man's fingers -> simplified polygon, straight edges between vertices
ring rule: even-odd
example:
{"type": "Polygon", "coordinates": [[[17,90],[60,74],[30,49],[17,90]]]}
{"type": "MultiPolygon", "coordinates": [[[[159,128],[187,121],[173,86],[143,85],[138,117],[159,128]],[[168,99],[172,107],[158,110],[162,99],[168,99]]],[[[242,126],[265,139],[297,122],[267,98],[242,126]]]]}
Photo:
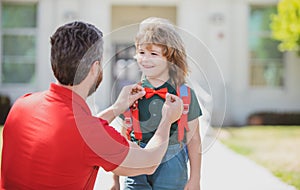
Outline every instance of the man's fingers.
{"type": "Polygon", "coordinates": [[[146,92],[144,91],[139,91],[135,92],[133,95],[132,93],[132,98],[136,100],[143,97],[144,96],[146,92]]]}
{"type": "Polygon", "coordinates": [[[170,121],[174,122],[178,120],[182,114],[183,108],[183,103],[181,99],[177,96],[172,94],[167,93],[169,94],[166,94],[166,99],[165,104],[163,108],[165,108],[165,111],[166,117],[170,119],[170,121]]]}
{"type": "Polygon", "coordinates": [[[143,97],[145,94],[144,88],[142,86],[135,84],[137,85],[134,85],[132,86],[130,94],[131,94],[133,99],[135,100],[143,97]]]}
{"type": "Polygon", "coordinates": [[[176,102],[174,101],[179,100],[179,97],[175,95],[168,93],[166,95],[166,101],[172,102],[176,102]]]}
{"type": "Polygon", "coordinates": [[[137,84],[136,84],[134,85],[133,85],[131,90],[131,94],[135,94],[140,92],[145,90],[144,89],[142,86],[141,86],[137,84]]]}

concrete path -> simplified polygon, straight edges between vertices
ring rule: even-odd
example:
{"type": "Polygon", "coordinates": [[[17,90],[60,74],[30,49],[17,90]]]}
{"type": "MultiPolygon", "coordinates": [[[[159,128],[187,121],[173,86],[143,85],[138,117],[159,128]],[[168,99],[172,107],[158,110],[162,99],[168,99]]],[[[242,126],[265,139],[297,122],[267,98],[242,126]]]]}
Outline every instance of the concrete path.
{"type": "MultiPolygon", "coordinates": [[[[201,180],[201,190],[296,190],[295,188],[284,183],[274,176],[268,171],[247,158],[237,154],[232,151],[226,147],[218,141],[214,141],[214,139],[210,139],[213,143],[203,154],[201,180]]],[[[95,187],[96,190],[108,190],[112,183],[112,173],[107,173],[101,169],[98,175],[95,187]]],[[[121,178],[122,181],[125,178],[121,178]]]]}
{"type": "Polygon", "coordinates": [[[230,150],[222,144],[220,142],[216,141],[209,151],[203,155],[202,170],[201,189],[204,190],[296,190],[295,188],[288,185],[284,183],[277,178],[272,175],[269,171],[243,156],[237,154],[230,150]]]}

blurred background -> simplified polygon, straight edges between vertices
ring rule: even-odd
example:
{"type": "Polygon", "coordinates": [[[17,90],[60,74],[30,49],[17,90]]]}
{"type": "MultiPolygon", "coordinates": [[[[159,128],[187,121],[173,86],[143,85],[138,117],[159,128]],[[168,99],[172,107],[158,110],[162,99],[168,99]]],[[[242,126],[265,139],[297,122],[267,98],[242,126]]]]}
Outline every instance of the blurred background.
{"type": "MultiPolygon", "coordinates": [[[[188,50],[189,61],[192,66],[194,73],[189,80],[194,81],[194,88],[201,86],[197,92],[198,97],[203,109],[207,109],[207,119],[210,125],[224,128],[221,137],[224,143],[234,148],[231,143],[242,144],[248,135],[251,147],[257,134],[263,134],[262,143],[269,132],[262,132],[262,126],[271,125],[268,131],[284,130],[286,132],[278,131],[279,136],[272,136],[275,144],[283,134],[288,134],[283,139],[289,139],[296,143],[300,136],[299,127],[286,127],[291,125],[300,126],[300,55],[299,51],[300,39],[300,0],[164,0],[35,0],[0,0],[0,19],[1,23],[0,36],[0,125],[4,124],[6,116],[11,106],[18,97],[26,93],[44,90],[48,88],[50,82],[55,82],[50,65],[50,37],[60,25],[76,20],[86,21],[95,25],[103,31],[105,43],[104,62],[104,80],[100,88],[95,94],[94,104],[97,111],[109,106],[123,86],[140,80],[140,74],[133,58],[135,53],[134,44],[134,37],[140,21],[151,16],[167,18],[180,29],[188,50]],[[244,136],[235,130],[251,125],[250,131],[244,136]],[[232,141],[235,137],[240,139],[232,141]],[[273,127],[279,125],[284,127],[273,127]],[[254,136],[249,135],[255,132],[254,136]]],[[[299,161],[290,168],[298,168],[297,173],[288,174],[294,177],[299,176],[296,180],[300,181],[300,166],[299,161]]],[[[234,147],[243,153],[249,154],[246,147],[234,147]]],[[[300,158],[298,153],[291,160],[300,158]]],[[[290,142],[283,149],[291,146],[290,142]]],[[[267,150],[274,149],[266,146],[267,150]]],[[[262,145],[257,143],[256,148],[262,145]]]]}
{"type": "MultiPolygon", "coordinates": [[[[162,1],[158,0],[148,1],[142,0],[13,0],[1,0],[0,5],[1,26],[0,31],[0,58],[1,64],[0,73],[1,115],[1,124],[9,107],[21,94],[47,89],[50,82],[54,81],[50,64],[50,48],[49,39],[57,27],[65,23],[76,20],[81,20],[89,22],[100,28],[104,33],[106,51],[104,55],[105,65],[105,79],[100,90],[104,99],[95,101],[100,110],[109,105],[121,86],[139,77],[122,70],[132,64],[134,52],[134,35],[140,21],[150,16],[165,17],[191,36],[207,46],[214,56],[214,62],[200,57],[195,64],[201,67],[209,84],[209,93],[213,98],[213,104],[211,120],[212,125],[240,126],[251,123],[258,124],[264,124],[275,121],[282,122],[299,123],[299,114],[295,116],[300,110],[300,89],[297,82],[300,81],[300,61],[295,52],[282,52],[278,50],[279,41],[272,38],[271,23],[271,15],[276,13],[278,0],[187,0],[183,1],[177,0],[162,1]],[[213,64],[217,64],[216,68],[211,68],[213,64]],[[226,102],[226,113],[224,108],[226,102]],[[284,119],[288,117],[294,119],[284,119]]],[[[202,80],[200,73],[198,81],[202,80]]]]}

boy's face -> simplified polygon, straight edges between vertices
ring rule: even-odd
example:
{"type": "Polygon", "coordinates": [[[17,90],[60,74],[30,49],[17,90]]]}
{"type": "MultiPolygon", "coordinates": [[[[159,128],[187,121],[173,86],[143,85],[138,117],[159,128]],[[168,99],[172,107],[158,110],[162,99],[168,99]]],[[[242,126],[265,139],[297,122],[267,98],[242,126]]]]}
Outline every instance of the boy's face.
{"type": "Polygon", "coordinates": [[[162,47],[158,45],[150,44],[142,44],[137,47],[137,52],[136,56],[138,64],[141,70],[146,77],[160,79],[165,81],[169,79],[169,71],[167,59],[162,53],[162,47]]]}

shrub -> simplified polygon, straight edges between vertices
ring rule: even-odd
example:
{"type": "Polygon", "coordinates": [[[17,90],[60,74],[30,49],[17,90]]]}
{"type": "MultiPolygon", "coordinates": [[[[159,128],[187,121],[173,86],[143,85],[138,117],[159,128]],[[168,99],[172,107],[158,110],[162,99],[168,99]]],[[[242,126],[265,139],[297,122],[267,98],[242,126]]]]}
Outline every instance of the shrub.
{"type": "Polygon", "coordinates": [[[7,116],[10,110],[11,106],[11,102],[8,96],[2,95],[0,95],[0,125],[3,125],[5,122],[7,116]]]}
{"type": "Polygon", "coordinates": [[[251,125],[300,125],[300,113],[286,113],[268,112],[257,112],[259,113],[254,113],[249,116],[248,119],[248,124],[251,125]]]}

